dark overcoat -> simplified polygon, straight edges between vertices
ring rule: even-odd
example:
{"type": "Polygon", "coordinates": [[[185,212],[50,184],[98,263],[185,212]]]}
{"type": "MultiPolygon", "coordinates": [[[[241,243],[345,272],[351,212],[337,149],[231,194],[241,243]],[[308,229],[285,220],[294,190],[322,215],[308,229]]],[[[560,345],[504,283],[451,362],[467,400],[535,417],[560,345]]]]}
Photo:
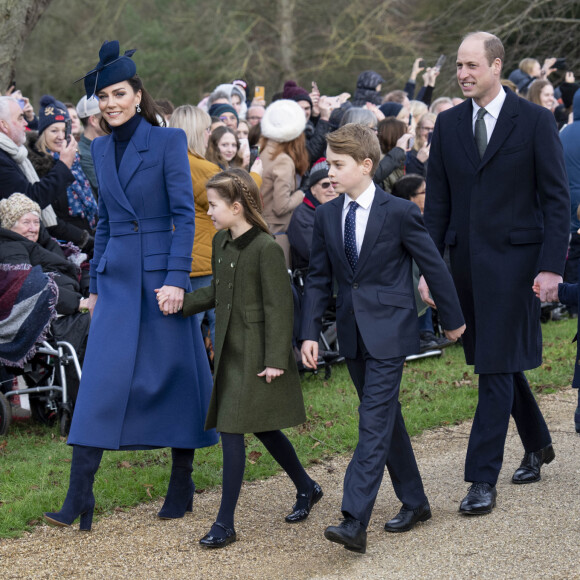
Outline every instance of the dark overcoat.
{"type": "Polygon", "coordinates": [[[336,304],[337,325],[340,354],[353,360],[357,355],[357,330],[360,334],[372,358],[381,359],[402,357],[419,352],[419,330],[412,271],[414,259],[425,276],[436,299],[444,328],[452,330],[463,326],[463,318],[452,279],[444,262],[423,224],[419,208],[412,202],[397,198],[377,187],[371,209],[357,265],[354,272],[345,256],[342,228],[343,195],[316,208],[309,272],[306,281],[302,310],[301,339],[317,341],[321,328],[321,319],[331,293],[334,277],[338,285],[336,304]]]}
{"type": "Polygon", "coordinates": [[[306,419],[299,376],[292,349],[293,303],[289,276],[285,266],[283,251],[270,235],[255,227],[234,240],[226,229],[213,238],[212,266],[213,276],[212,285],[185,295],[183,315],[187,317],[215,306],[216,318],[215,336],[214,385],[205,428],[216,427],[218,431],[233,433],[253,433],[286,428],[303,423],[306,419]],[[256,376],[268,366],[285,370],[283,374],[268,384],[264,377],[256,376]]]}
{"type": "Polygon", "coordinates": [[[180,314],[165,316],[159,311],[154,290],[166,284],[190,290],[189,278],[194,231],[194,215],[192,185],[187,154],[186,137],[182,130],[154,127],[142,118],[128,145],[117,173],[114,142],[111,136],[95,139],[92,150],[99,186],[99,219],[91,268],[91,292],[99,294],[91,325],[81,383],[68,443],[114,449],[160,447],[197,448],[217,443],[217,433],[203,430],[211,389],[211,375],[199,327],[193,319],[185,320],[180,314]]]}
{"type": "Polygon", "coordinates": [[[475,373],[511,373],[533,368],[541,364],[542,346],[540,323],[540,302],[532,291],[533,280],[541,270],[563,275],[569,234],[570,202],[561,144],[554,118],[550,111],[520,98],[506,88],[507,95],[485,153],[481,161],[475,144],[472,117],[472,99],[438,115],[431,145],[424,220],[430,233],[441,252],[449,245],[452,271],[467,327],[462,338],[467,364],[475,364],[475,373]]]}

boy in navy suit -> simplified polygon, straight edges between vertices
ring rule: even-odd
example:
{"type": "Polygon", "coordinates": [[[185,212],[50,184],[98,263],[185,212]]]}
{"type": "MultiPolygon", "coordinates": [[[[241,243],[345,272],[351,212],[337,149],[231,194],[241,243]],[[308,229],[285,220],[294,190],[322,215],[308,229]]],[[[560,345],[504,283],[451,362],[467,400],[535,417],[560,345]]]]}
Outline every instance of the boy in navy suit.
{"type": "Polygon", "coordinates": [[[305,287],[301,331],[303,364],[316,369],[321,318],[331,294],[333,277],[338,282],[337,309],[337,326],[340,351],[345,359],[359,398],[359,441],[345,475],[342,511],[345,518],[339,526],[329,526],[324,533],[326,538],[356,552],[366,552],[366,530],[386,464],[397,496],[403,505],[397,516],[385,524],[385,531],[402,532],[410,530],[417,522],[429,520],[431,513],[409,438],[404,423],[398,398],[405,357],[419,351],[418,322],[413,290],[412,259],[418,264],[436,300],[447,338],[456,342],[465,328],[457,295],[449,272],[424,226],[419,209],[412,202],[394,197],[374,185],[372,177],[380,159],[380,147],[375,133],[364,125],[348,124],[327,136],[329,176],[336,192],[345,194],[316,209],[310,265],[305,287]]]}

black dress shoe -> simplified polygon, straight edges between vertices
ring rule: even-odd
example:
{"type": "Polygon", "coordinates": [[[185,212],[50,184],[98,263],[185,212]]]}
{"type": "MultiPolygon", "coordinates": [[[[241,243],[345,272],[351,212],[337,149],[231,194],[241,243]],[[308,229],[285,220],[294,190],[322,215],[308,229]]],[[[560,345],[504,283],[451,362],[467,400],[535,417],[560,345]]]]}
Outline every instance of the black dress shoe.
{"type": "Polygon", "coordinates": [[[236,541],[236,531],[218,522],[215,522],[214,525],[220,527],[225,531],[226,535],[225,537],[212,535],[211,532],[209,533],[200,540],[200,545],[209,548],[222,548],[236,541]]]}
{"type": "Polygon", "coordinates": [[[303,508],[297,508],[298,504],[293,505],[293,512],[285,517],[285,521],[289,523],[294,523],[302,521],[308,517],[313,505],[317,503],[323,496],[323,491],[318,483],[314,482],[314,486],[310,494],[297,494],[297,499],[299,500],[308,497],[308,506],[303,508]]]}
{"type": "Polygon", "coordinates": [[[461,502],[459,510],[462,514],[469,515],[482,515],[490,513],[496,504],[497,489],[486,482],[476,482],[470,486],[468,494],[461,502]]]}
{"type": "Polygon", "coordinates": [[[524,484],[536,482],[542,478],[540,472],[542,464],[549,464],[555,457],[555,453],[551,444],[546,447],[538,451],[525,454],[520,466],[515,472],[512,478],[512,482],[516,484],[524,484]]]}
{"type": "Polygon", "coordinates": [[[333,542],[341,544],[348,550],[355,552],[364,554],[366,551],[366,543],[367,533],[361,522],[351,517],[347,517],[337,526],[330,526],[326,528],[324,534],[327,539],[333,542]]]}
{"type": "Polygon", "coordinates": [[[409,531],[419,522],[424,522],[430,519],[432,515],[428,501],[427,500],[424,504],[417,508],[413,509],[408,509],[403,506],[396,516],[385,524],[384,529],[389,532],[393,532],[397,533],[409,531]]]}

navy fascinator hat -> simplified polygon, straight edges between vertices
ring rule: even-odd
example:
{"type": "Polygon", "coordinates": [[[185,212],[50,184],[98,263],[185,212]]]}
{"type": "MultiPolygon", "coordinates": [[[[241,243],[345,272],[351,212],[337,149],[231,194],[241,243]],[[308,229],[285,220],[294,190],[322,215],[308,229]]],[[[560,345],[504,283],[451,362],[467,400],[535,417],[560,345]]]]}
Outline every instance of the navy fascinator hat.
{"type": "Polygon", "coordinates": [[[120,57],[120,46],[118,40],[104,42],[99,52],[99,63],[90,71],[76,82],[84,79],[84,84],[87,98],[90,98],[103,88],[129,79],[135,76],[137,71],[136,65],[130,57],[137,51],[134,49],[128,50],[120,57]]]}

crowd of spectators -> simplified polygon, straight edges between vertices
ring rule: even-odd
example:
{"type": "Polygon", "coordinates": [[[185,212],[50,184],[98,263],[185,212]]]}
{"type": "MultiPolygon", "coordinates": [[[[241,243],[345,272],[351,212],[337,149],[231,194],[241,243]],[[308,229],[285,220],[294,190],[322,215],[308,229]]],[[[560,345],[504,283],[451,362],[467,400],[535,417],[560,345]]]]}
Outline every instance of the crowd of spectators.
{"type": "MultiPolygon", "coordinates": [[[[451,94],[432,99],[441,66],[426,67],[423,59],[417,58],[405,87],[390,87],[378,71],[362,71],[353,87],[353,94],[325,95],[314,81],[308,89],[289,79],[267,103],[262,86],[253,90],[243,78],[219,85],[196,106],[187,104],[176,107],[166,98],[156,101],[159,118],[165,125],[182,128],[187,136],[196,211],[196,229],[191,276],[194,287],[208,284],[211,278],[211,245],[214,229],[209,216],[205,183],[218,172],[235,166],[249,171],[260,188],[265,222],[284,251],[289,270],[308,267],[311,234],[316,207],[336,196],[325,159],[326,135],[346,123],[361,123],[376,131],[383,155],[374,177],[375,183],[389,193],[415,201],[422,210],[429,165],[430,142],[438,115],[463,100],[451,94]],[[422,75],[422,86],[417,90],[417,79],[422,75]]],[[[0,99],[0,197],[5,215],[19,215],[15,222],[2,219],[0,231],[0,260],[5,263],[28,262],[60,276],[61,296],[58,307],[62,314],[81,310],[88,291],[85,283],[97,219],[98,185],[91,157],[91,142],[107,132],[96,99],[81,98],[76,106],[58,100],[58,96],[43,95],[37,108],[13,86],[0,99]],[[12,211],[11,207],[30,209],[21,215],[12,211]]],[[[572,71],[566,71],[562,82],[554,86],[555,71],[565,69],[562,59],[547,58],[542,65],[534,58],[524,58],[503,84],[536,104],[551,110],[560,129],[565,153],[572,198],[570,253],[566,273],[568,281],[576,281],[580,252],[580,223],[576,217],[580,196],[580,94],[572,71]]],[[[444,346],[434,330],[431,310],[422,317],[422,350],[444,346]]],[[[198,317],[209,323],[211,339],[214,332],[214,320],[211,311],[198,317]]]]}

